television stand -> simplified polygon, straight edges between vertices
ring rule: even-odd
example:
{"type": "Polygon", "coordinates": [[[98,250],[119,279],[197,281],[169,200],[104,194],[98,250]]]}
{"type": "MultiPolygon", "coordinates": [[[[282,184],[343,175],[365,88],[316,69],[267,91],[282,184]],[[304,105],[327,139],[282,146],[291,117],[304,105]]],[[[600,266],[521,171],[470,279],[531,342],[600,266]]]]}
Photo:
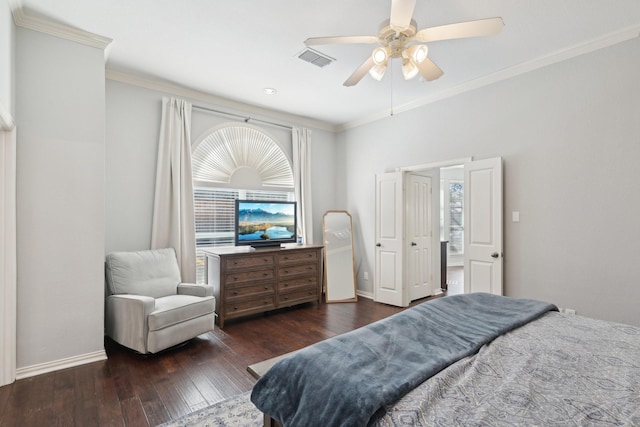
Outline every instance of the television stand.
{"type": "Polygon", "coordinates": [[[314,301],[320,304],[322,295],[322,245],[296,245],[290,246],[263,247],[257,250],[246,246],[214,248],[204,250],[206,257],[206,271],[207,283],[213,286],[216,305],[217,323],[222,329],[226,320],[314,301]]]}

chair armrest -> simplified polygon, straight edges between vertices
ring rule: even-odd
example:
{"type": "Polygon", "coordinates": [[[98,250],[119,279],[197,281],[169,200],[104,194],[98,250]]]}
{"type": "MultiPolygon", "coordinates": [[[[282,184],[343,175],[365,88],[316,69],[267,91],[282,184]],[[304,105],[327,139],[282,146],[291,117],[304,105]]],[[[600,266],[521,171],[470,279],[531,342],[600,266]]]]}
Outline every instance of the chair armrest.
{"type": "Polygon", "coordinates": [[[147,353],[146,344],[147,344],[148,326],[147,318],[149,314],[155,310],[155,299],[151,297],[147,296],[124,294],[108,296],[106,300],[106,323],[107,335],[119,343],[125,346],[133,349],[141,353],[147,353]]]}
{"type": "Polygon", "coordinates": [[[184,283],[180,283],[177,289],[177,293],[180,294],[191,295],[201,297],[213,296],[213,286],[211,285],[200,284],[184,283]]]}

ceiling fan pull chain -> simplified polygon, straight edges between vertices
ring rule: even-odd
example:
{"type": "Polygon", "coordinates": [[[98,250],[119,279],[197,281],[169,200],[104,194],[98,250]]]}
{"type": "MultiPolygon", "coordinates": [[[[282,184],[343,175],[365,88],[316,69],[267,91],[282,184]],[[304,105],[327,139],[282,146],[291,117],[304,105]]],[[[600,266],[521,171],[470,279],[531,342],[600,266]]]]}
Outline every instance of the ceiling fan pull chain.
{"type": "Polygon", "coordinates": [[[393,71],[393,67],[389,67],[390,69],[390,116],[392,117],[394,116],[393,103],[393,76],[394,78],[393,71]]]}

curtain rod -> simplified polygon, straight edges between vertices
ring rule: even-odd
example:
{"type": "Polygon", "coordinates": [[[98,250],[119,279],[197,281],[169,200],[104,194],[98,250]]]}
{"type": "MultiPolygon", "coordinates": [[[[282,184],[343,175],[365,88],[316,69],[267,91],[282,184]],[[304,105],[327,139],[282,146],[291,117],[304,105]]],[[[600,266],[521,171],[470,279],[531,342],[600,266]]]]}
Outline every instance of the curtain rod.
{"type": "Polygon", "coordinates": [[[212,113],[217,114],[229,116],[241,119],[246,123],[249,123],[249,121],[262,123],[273,126],[284,128],[290,130],[292,129],[292,126],[285,125],[277,123],[259,119],[253,118],[248,116],[244,116],[237,114],[213,109],[196,105],[192,105],[192,108],[198,110],[212,113]]]}

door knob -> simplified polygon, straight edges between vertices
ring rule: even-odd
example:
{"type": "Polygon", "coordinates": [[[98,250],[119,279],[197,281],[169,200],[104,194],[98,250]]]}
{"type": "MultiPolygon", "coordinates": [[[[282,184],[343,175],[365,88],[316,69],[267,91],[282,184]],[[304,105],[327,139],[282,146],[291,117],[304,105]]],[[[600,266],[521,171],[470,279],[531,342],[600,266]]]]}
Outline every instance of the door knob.
{"type": "Polygon", "coordinates": [[[382,246],[379,242],[378,244],[377,242],[376,247],[381,247],[382,246]]]}
{"type": "Polygon", "coordinates": [[[497,258],[499,257],[499,253],[495,252],[491,254],[492,259],[493,258],[497,258]]]}
{"type": "Polygon", "coordinates": [[[411,246],[416,246],[418,245],[414,242],[411,242],[411,246]]]}

